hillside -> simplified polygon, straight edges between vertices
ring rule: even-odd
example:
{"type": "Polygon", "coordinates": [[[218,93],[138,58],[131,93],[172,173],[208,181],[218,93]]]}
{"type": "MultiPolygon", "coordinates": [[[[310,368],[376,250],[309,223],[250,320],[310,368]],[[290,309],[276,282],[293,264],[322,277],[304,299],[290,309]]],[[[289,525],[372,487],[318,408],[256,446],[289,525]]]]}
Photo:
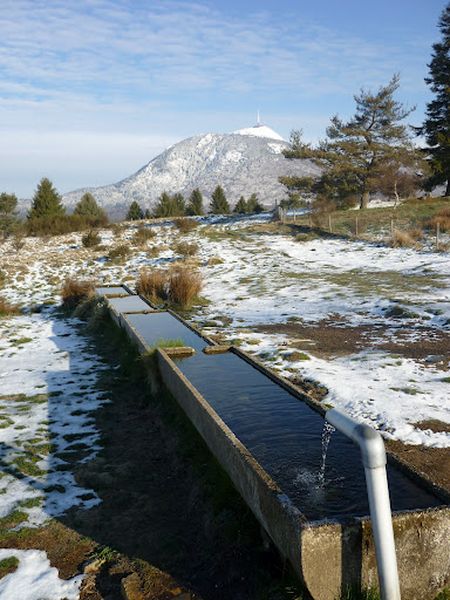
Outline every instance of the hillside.
{"type": "Polygon", "coordinates": [[[151,209],[163,191],[180,192],[187,197],[194,188],[199,188],[208,200],[217,184],[221,184],[232,206],[235,204],[241,195],[248,196],[255,192],[263,204],[269,208],[286,195],[285,188],[278,181],[279,175],[308,175],[318,173],[318,167],[308,160],[300,161],[290,161],[284,158],[282,151],[289,145],[282,137],[267,126],[259,125],[227,134],[215,134],[211,133],[186,139],[170,147],[132,175],[114,184],[93,188],[84,188],[65,194],[63,198],[65,205],[71,209],[86,191],[92,192],[99,204],[113,216],[122,216],[130,203],[134,200],[138,201],[142,207],[151,209]]]}

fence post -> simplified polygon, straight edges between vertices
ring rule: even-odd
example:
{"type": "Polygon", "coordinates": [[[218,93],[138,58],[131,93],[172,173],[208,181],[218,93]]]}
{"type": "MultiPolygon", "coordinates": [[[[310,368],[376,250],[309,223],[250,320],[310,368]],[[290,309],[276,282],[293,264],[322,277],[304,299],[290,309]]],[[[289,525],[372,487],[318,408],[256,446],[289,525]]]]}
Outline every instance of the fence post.
{"type": "Polygon", "coordinates": [[[358,237],[359,233],[359,220],[357,215],[355,218],[355,237],[358,237]]]}
{"type": "Polygon", "coordinates": [[[440,228],[440,224],[438,221],[436,224],[436,249],[438,252],[439,248],[440,228]]]}
{"type": "Polygon", "coordinates": [[[328,218],[329,232],[332,233],[333,233],[332,226],[332,218],[330,213],[328,216],[328,218]]]}

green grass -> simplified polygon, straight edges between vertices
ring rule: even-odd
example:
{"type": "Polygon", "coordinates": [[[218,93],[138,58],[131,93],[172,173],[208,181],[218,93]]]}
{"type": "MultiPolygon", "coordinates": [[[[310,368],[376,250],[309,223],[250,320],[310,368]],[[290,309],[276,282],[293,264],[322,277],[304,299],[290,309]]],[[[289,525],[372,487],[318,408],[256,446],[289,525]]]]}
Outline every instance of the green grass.
{"type": "Polygon", "coordinates": [[[187,344],[180,338],[172,339],[159,338],[161,339],[156,340],[150,349],[147,354],[152,355],[156,349],[161,348],[172,348],[183,347],[187,344]]]}
{"type": "Polygon", "coordinates": [[[9,574],[14,572],[17,568],[19,564],[18,558],[11,556],[0,561],[0,578],[2,578],[9,574]]]}
{"type": "MultiPolygon", "coordinates": [[[[362,210],[351,210],[335,211],[331,213],[331,218],[333,233],[346,236],[355,236],[356,218],[358,218],[358,224],[359,236],[370,238],[376,236],[390,234],[391,220],[393,220],[395,229],[402,230],[408,230],[418,228],[423,230],[427,221],[441,209],[450,206],[450,198],[426,198],[417,199],[413,198],[402,203],[396,208],[390,207],[370,208],[362,210]]],[[[309,216],[296,217],[295,225],[291,224],[294,235],[306,232],[299,232],[300,227],[310,227],[311,221],[309,216]]],[[[328,215],[324,215],[314,227],[318,230],[328,232],[329,223],[328,215]]],[[[304,241],[300,236],[299,241],[304,241]]]]}
{"type": "Polygon", "coordinates": [[[339,600],[380,600],[380,595],[378,591],[374,588],[364,589],[362,590],[356,586],[349,586],[346,591],[342,593],[339,600]]]}

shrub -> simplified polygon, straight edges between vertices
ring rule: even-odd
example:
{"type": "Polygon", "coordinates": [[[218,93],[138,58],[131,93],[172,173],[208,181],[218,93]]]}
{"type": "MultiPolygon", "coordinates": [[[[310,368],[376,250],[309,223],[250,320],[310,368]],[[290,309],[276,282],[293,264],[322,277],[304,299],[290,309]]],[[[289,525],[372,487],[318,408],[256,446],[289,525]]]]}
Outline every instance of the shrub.
{"type": "Polygon", "coordinates": [[[92,230],[81,237],[82,244],[85,248],[89,248],[97,246],[101,243],[101,237],[96,231],[92,230]]]}
{"type": "Polygon", "coordinates": [[[198,253],[199,248],[198,244],[194,243],[180,242],[174,246],[174,249],[176,253],[181,255],[185,257],[189,256],[193,256],[198,253]]]}
{"type": "Polygon", "coordinates": [[[182,308],[189,308],[198,297],[202,287],[202,279],[200,273],[186,267],[182,267],[178,266],[171,270],[169,274],[169,298],[170,302],[182,308]]]}
{"type": "Polygon", "coordinates": [[[13,249],[17,252],[19,252],[25,245],[24,237],[19,233],[18,233],[13,236],[11,244],[12,244],[13,249]]]}
{"type": "Polygon", "coordinates": [[[124,260],[130,255],[131,251],[127,244],[121,244],[116,246],[109,251],[108,258],[112,261],[119,261],[124,260]]]}
{"type": "Polygon", "coordinates": [[[94,218],[76,214],[68,215],[64,215],[38,216],[29,218],[26,223],[26,234],[33,236],[60,235],[68,233],[90,229],[103,226],[107,223],[107,218],[94,218]]]}
{"type": "Polygon", "coordinates": [[[167,290],[168,284],[168,275],[167,271],[160,270],[156,269],[152,270],[146,269],[142,269],[136,284],[137,293],[144,295],[151,303],[159,304],[167,300],[168,296],[167,290]]]}
{"type": "Polygon", "coordinates": [[[208,261],[208,266],[213,266],[221,264],[223,264],[224,260],[219,257],[213,256],[208,261]]]}
{"type": "Polygon", "coordinates": [[[438,211],[426,224],[427,228],[435,230],[437,225],[439,224],[440,230],[442,232],[450,232],[450,207],[444,207],[438,211]]]}
{"type": "Polygon", "coordinates": [[[13,316],[19,314],[20,314],[20,310],[18,306],[11,303],[4,298],[0,296],[0,317],[13,316]]]}
{"type": "Polygon", "coordinates": [[[179,218],[174,221],[174,226],[182,233],[188,233],[198,227],[198,224],[196,220],[185,218],[179,218]]]}
{"type": "Polygon", "coordinates": [[[390,241],[390,245],[395,248],[400,247],[411,247],[415,245],[416,241],[407,231],[394,230],[391,237],[390,241]]]}
{"type": "Polygon", "coordinates": [[[73,309],[81,303],[93,297],[95,292],[95,286],[92,281],[84,280],[78,280],[71,278],[67,278],[64,283],[61,292],[62,303],[64,308],[73,309]]]}
{"type": "Polygon", "coordinates": [[[155,232],[151,229],[142,225],[140,225],[135,232],[133,236],[132,241],[135,245],[139,246],[143,245],[147,242],[155,237],[155,232]]]}

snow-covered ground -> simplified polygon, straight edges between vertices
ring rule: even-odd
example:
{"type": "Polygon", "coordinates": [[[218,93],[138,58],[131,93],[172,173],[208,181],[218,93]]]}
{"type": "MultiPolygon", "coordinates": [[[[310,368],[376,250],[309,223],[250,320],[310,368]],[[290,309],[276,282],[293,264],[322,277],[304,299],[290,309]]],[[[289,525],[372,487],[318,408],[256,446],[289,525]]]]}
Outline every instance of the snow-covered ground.
{"type": "MultiPolygon", "coordinates": [[[[246,350],[252,352],[287,376],[298,375],[324,383],[330,391],[324,401],[341,406],[358,418],[379,427],[385,435],[408,443],[439,447],[450,447],[450,434],[416,427],[417,423],[432,419],[450,424],[448,349],[442,355],[417,359],[381,350],[369,342],[357,351],[324,356],[315,351],[314,344],[290,338],[284,333],[254,333],[251,327],[296,321],[311,327],[328,320],[344,328],[363,326],[375,329],[372,335],[396,342],[402,330],[402,343],[417,344],[433,335],[444,335],[444,345],[450,330],[450,274],[448,253],[438,253],[341,240],[315,240],[300,242],[290,237],[268,233],[261,235],[248,227],[267,218],[263,215],[257,219],[208,222],[181,239],[199,244],[198,263],[204,277],[203,295],[210,301],[191,318],[207,326],[206,333],[226,335],[228,339],[238,339],[246,350]],[[296,343],[308,360],[288,360],[283,350],[296,343]]],[[[28,240],[21,254],[21,267],[13,257],[12,282],[3,293],[11,300],[31,303],[57,297],[58,287],[65,276],[90,277],[105,283],[127,282],[132,287],[142,266],[167,267],[180,257],[174,251],[174,241],[180,239],[180,232],[167,224],[152,227],[157,236],[144,248],[134,248],[131,257],[122,264],[112,264],[105,257],[111,245],[130,241],[137,225],[130,226],[114,237],[110,230],[102,233],[104,251],[96,252],[82,248],[79,233],[59,238],[46,245],[40,240],[28,240]]],[[[0,247],[5,259],[9,258],[8,243],[0,247]]]]}
{"type": "Polygon", "coordinates": [[[45,552],[37,550],[0,549],[0,561],[14,557],[18,562],[16,570],[0,579],[0,597],[4,600],[78,600],[80,588],[83,576],[74,577],[68,580],[59,579],[58,570],[51,566],[45,552]]]}

